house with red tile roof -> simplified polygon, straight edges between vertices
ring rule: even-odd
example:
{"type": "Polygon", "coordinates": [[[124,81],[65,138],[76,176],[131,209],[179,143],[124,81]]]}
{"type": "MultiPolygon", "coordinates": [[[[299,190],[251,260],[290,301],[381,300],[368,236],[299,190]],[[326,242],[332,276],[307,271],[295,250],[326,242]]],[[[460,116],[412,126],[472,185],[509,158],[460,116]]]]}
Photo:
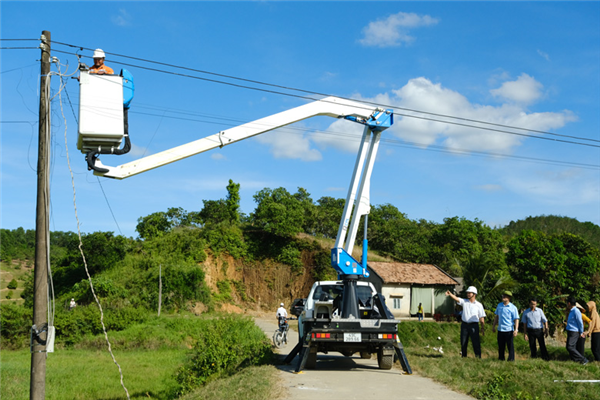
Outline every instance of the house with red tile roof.
{"type": "Polygon", "coordinates": [[[455,289],[459,282],[435,265],[428,264],[385,262],[369,262],[368,267],[371,274],[367,280],[373,283],[379,292],[385,296],[387,306],[396,317],[408,317],[417,313],[418,305],[422,303],[426,318],[437,314],[447,315],[454,313],[454,303],[450,298],[445,296],[445,291],[455,289]]]}

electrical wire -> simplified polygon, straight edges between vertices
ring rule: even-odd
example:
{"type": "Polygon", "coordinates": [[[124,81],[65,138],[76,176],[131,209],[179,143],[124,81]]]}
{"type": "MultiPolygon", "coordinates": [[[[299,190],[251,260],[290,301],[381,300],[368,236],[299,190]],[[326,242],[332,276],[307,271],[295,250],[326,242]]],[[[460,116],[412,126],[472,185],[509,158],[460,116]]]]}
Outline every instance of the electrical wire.
{"type": "MultiPolygon", "coordinates": [[[[118,222],[110,204],[110,203],[99,178],[97,177],[96,177],[108,207],[111,214],[115,223],[120,234],[123,235],[118,222]]],[[[76,123],[78,123],[78,119],[75,112],[67,89],[65,84],[65,92],[68,101],[76,123]]]]}
{"type": "Polygon", "coordinates": [[[66,85],[63,81],[64,75],[60,74],[60,67],[58,67],[61,80],[61,88],[58,92],[60,106],[65,125],[64,136],[67,164],[70,172],[73,191],[73,201],[75,216],[77,223],[77,230],[79,241],[78,247],[80,251],[91,292],[95,300],[100,312],[100,321],[108,348],[108,349],[113,361],[118,368],[120,376],[120,382],[126,394],[127,399],[131,399],[129,393],[124,383],[122,368],[113,354],[111,345],[104,322],[104,313],[100,302],[95,292],[93,282],[88,267],[86,258],[83,249],[83,245],[79,218],[78,216],[76,200],[76,192],[74,176],[70,163],[70,158],[68,149],[67,126],[67,121],[64,112],[62,98],[61,94],[62,90],[66,85]]]}
{"type": "MultiPolygon", "coordinates": [[[[381,142],[398,147],[414,148],[427,151],[430,147],[433,151],[451,154],[468,154],[473,153],[482,156],[490,156],[507,158],[511,158],[524,161],[538,162],[548,164],[574,166],[589,169],[600,169],[600,165],[539,158],[520,156],[498,153],[486,152],[468,149],[461,149],[459,148],[450,150],[441,146],[429,145],[428,148],[422,148],[422,144],[414,142],[402,141],[391,139],[382,139],[381,142]]],[[[210,118],[221,118],[221,120],[211,121],[155,114],[136,111],[130,111],[131,114],[136,114],[196,122],[217,125],[221,126],[225,125],[234,127],[241,123],[248,123],[251,121],[246,121],[229,118],[204,116],[210,118]],[[232,122],[221,122],[224,120],[232,122]]],[[[316,132],[310,129],[290,126],[286,126],[285,130],[296,131],[291,133],[302,134],[308,134],[312,136],[323,136],[328,135],[337,136],[348,139],[358,139],[358,137],[343,132],[329,131],[326,132],[322,131],[316,132]]]]}
{"type": "MultiPolygon", "coordinates": [[[[394,109],[440,117],[447,118],[505,128],[525,131],[555,136],[594,142],[600,143],[600,140],[576,136],[559,134],[552,132],[514,126],[455,116],[413,109],[391,104],[383,104],[360,99],[353,99],[340,96],[334,96],[344,99],[382,107],[389,107],[394,109]]],[[[116,53],[106,52],[108,54],[119,57],[150,63],[214,76],[251,83],[309,94],[327,97],[333,95],[288,86],[280,85],[218,73],[167,63],[136,57],[124,55],[116,53]]],[[[55,41],[53,43],[75,48],[84,49],[93,51],[93,49],[55,41]]],[[[125,65],[141,68],[148,68],[135,65],[122,63],[125,65]]],[[[149,69],[161,72],[170,73],[163,70],[149,69]]],[[[259,90],[258,88],[246,87],[250,89],[259,90]]],[[[285,93],[275,92],[279,95],[285,93]]],[[[226,83],[221,81],[216,81],[219,83],[226,83]]],[[[213,79],[208,81],[214,82],[213,79]]],[[[306,98],[302,95],[301,98],[306,98]]],[[[195,77],[199,79],[204,78],[195,77]]]]}
{"type": "MultiPolygon", "coordinates": [[[[537,139],[589,147],[600,148],[600,144],[581,143],[569,140],[551,138],[542,136],[532,135],[487,127],[483,126],[470,125],[465,123],[450,121],[444,121],[428,117],[424,117],[408,114],[396,113],[394,114],[409,118],[413,118],[435,122],[488,131],[537,139]]],[[[314,101],[329,102],[329,100],[281,92],[228,82],[221,81],[214,79],[204,78],[197,76],[162,70],[155,68],[146,67],[122,62],[121,64],[150,71],[158,72],[178,76],[231,86],[239,88],[253,90],[268,93],[275,94],[307,100],[314,101]]],[[[371,110],[374,108],[365,106],[364,110],[371,110]]],[[[595,141],[594,139],[578,138],[580,140],[588,140],[595,141]]],[[[59,50],[54,50],[62,53],[73,54],[59,50]]],[[[354,100],[350,100],[361,103],[361,100],[354,100]]],[[[486,122],[478,121],[478,123],[487,124],[486,122]]],[[[519,128],[517,129],[528,130],[525,128],[519,128]]]]}

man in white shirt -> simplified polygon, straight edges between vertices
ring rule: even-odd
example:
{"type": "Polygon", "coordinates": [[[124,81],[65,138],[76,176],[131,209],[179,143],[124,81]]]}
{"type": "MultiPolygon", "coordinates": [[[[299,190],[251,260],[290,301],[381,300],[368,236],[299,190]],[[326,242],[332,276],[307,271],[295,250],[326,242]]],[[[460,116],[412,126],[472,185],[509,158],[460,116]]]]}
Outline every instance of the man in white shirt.
{"type": "Polygon", "coordinates": [[[286,319],[287,319],[288,315],[286,310],[284,307],[284,303],[280,303],[280,307],[278,308],[276,313],[276,317],[280,323],[281,324],[282,317],[286,319]]]}
{"type": "Polygon", "coordinates": [[[456,302],[463,307],[462,315],[461,334],[461,355],[466,358],[469,338],[471,338],[474,352],[477,358],[481,358],[481,350],[479,334],[480,334],[479,324],[481,324],[481,334],[483,337],[485,330],[485,312],[481,303],[476,300],[477,290],[474,286],[470,286],[467,290],[467,299],[460,298],[448,291],[446,292],[446,296],[450,296],[456,302]]]}

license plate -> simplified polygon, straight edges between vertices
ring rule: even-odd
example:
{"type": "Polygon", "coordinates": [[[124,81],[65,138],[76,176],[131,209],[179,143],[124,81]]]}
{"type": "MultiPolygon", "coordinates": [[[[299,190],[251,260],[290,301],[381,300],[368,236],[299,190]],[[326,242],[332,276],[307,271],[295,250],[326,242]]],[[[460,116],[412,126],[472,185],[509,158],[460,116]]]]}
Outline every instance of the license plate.
{"type": "Polygon", "coordinates": [[[361,342],[361,334],[359,333],[344,333],[344,342],[361,342]]]}

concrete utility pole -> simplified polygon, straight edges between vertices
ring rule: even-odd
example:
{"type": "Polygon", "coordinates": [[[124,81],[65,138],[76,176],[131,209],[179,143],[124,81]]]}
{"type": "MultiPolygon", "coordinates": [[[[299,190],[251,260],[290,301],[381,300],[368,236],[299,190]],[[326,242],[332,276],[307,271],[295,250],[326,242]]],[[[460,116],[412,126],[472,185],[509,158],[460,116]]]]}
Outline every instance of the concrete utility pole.
{"type": "Polygon", "coordinates": [[[51,47],[51,35],[49,31],[43,31],[41,39],[41,69],[39,119],[39,137],[37,175],[36,237],[35,252],[33,320],[31,350],[30,400],[43,400],[45,396],[46,362],[46,344],[48,324],[47,316],[48,310],[49,217],[50,191],[49,185],[50,135],[50,115],[49,102],[51,47]]]}

